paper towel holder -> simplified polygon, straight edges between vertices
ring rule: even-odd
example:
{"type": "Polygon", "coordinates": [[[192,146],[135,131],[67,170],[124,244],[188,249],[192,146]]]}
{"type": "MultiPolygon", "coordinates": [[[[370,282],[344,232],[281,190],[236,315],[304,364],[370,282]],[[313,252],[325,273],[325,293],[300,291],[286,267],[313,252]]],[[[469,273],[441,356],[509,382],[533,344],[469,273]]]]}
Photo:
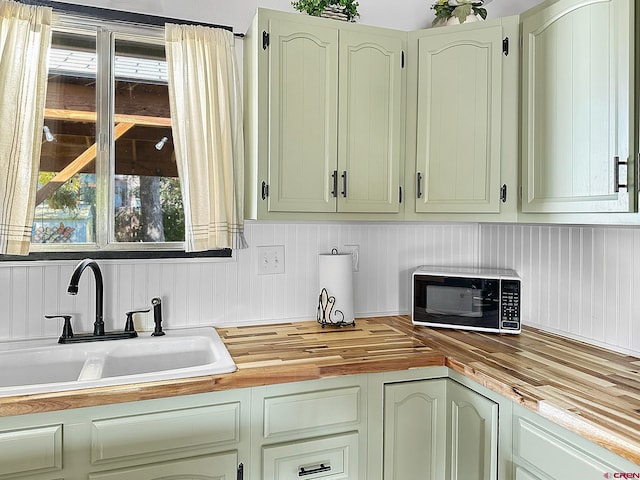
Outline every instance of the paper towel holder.
{"type": "Polygon", "coordinates": [[[337,309],[334,312],[333,307],[335,304],[335,296],[329,296],[326,288],[322,288],[319,298],[319,302],[317,312],[317,320],[321,325],[323,329],[327,324],[341,327],[348,326],[355,326],[355,320],[351,322],[344,322],[344,315],[342,311],[337,309]]]}

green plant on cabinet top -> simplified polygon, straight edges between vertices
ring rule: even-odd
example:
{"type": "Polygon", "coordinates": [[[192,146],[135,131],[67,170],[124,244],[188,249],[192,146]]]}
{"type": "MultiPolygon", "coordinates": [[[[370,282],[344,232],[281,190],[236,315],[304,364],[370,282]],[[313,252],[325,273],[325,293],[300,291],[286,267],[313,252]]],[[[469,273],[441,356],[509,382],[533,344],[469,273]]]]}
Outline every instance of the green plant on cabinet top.
{"type": "Polygon", "coordinates": [[[352,21],[359,16],[358,10],[359,2],[352,0],[300,0],[296,1],[292,1],[291,4],[295,9],[313,16],[320,16],[325,8],[332,6],[334,7],[345,15],[348,21],[352,21]]]}

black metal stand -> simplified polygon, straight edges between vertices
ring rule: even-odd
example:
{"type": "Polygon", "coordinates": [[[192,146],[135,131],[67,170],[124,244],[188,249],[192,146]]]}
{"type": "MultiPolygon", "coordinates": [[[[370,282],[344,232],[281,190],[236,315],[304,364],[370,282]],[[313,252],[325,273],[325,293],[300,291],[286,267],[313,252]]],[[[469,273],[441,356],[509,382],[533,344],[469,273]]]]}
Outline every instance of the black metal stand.
{"type": "Polygon", "coordinates": [[[344,313],[340,310],[337,309],[333,312],[333,308],[335,304],[335,296],[329,296],[326,288],[322,288],[321,292],[319,296],[319,301],[317,311],[317,320],[323,328],[327,325],[331,325],[340,327],[351,326],[355,326],[355,320],[351,322],[344,322],[344,313]]]}

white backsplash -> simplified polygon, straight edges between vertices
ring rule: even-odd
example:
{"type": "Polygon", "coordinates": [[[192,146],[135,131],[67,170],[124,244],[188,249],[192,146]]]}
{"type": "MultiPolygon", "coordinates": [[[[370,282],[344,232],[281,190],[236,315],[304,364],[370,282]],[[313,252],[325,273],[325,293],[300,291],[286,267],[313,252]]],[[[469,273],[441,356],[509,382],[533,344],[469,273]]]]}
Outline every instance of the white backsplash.
{"type": "MultiPolygon", "coordinates": [[[[355,308],[357,316],[386,315],[410,312],[410,272],[420,264],[440,264],[477,265],[479,249],[479,226],[474,224],[381,223],[275,223],[251,222],[246,224],[246,234],[250,249],[237,252],[235,259],[211,260],[100,261],[105,283],[105,321],[107,329],[123,329],[126,310],[149,307],[151,297],[162,297],[165,327],[252,324],[315,319],[318,293],[317,255],[345,245],[360,245],[359,271],[354,274],[355,308]],[[285,274],[257,275],[257,246],[285,245],[285,274]]],[[[76,261],[0,264],[0,304],[2,311],[0,322],[0,339],[16,339],[60,335],[61,320],[44,320],[44,314],[73,314],[75,331],[91,331],[94,314],[94,289],[91,271],[84,272],[77,296],[68,296],[66,288],[76,261]]]]}
{"type": "MultiPolygon", "coordinates": [[[[250,249],[237,252],[235,259],[211,260],[100,261],[105,279],[105,319],[108,329],[123,328],[126,310],[149,307],[151,297],[162,297],[164,322],[167,327],[254,324],[315,319],[318,292],[317,255],[347,245],[360,245],[360,271],[354,274],[356,316],[399,314],[410,312],[410,272],[420,264],[480,265],[516,269],[523,281],[523,323],[640,356],[640,295],[634,289],[640,286],[640,229],[617,227],[488,224],[374,223],[278,223],[250,222],[245,226],[250,249]],[[257,275],[257,246],[285,245],[285,274],[257,275]]],[[[43,320],[45,314],[72,313],[76,331],[91,331],[94,313],[94,294],[90,271],[85,272],[76,297],[66,295],[66,287],[76,261],[0,264],[0,339],[16,339],[60,335],[61,322],[43,320]]]]}
{"type": "Polygon", "coordinates": [[[480,229],[480,263],[485,266],[514,268],[521,276],[523,285],[523,323],[635,355],[640,357],[640,293],[635,289],[640,286],[640,228],[621,227],[481,224],[480,229]]]}

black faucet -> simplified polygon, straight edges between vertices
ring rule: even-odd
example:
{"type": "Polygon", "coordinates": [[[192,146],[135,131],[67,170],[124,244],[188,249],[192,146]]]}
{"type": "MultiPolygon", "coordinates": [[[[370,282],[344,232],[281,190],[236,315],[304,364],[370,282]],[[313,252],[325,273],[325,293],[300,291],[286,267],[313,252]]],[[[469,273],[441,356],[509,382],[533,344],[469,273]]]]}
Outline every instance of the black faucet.
{"type": "Polygon", "coordinates": [[[88,266],[93,272],[95,280],[96,292],[95,319],[93,333],[87,333],[75,334],[71,327],[71,315],[54,315],[50,316],[44,315],[48,318],[64,318],[64,329],[58,343],[93,342],[91,341],[109,340],[131,338],[137,337],[137,333],[134,329],[132,315],[139,312],[148,310],[140,310],[127,312],[127,321],[123,331],[111,331],[105,332],[103,310],[104,287],[102,274],[99,266],[93,259],[85,259],[76,266],[72,274],[67,291],[71,295],[76,295],[78,292],[78,286],[81,276],[88,266]]]}
{"type": "Polygon", "coordinates": [[[93,259],[85,259],[76,266],[71,277],[67,292],[71,295],[77,295],[78,291],[78,285],[81,275],[87,267],[91,268],[94,274],[96,289],[96,295],[95,318],[93,336],[104,336],[105,332],[104,328],[103,307],[103,293],[104,291],[102,274],[99,266],[93,259]]]}

